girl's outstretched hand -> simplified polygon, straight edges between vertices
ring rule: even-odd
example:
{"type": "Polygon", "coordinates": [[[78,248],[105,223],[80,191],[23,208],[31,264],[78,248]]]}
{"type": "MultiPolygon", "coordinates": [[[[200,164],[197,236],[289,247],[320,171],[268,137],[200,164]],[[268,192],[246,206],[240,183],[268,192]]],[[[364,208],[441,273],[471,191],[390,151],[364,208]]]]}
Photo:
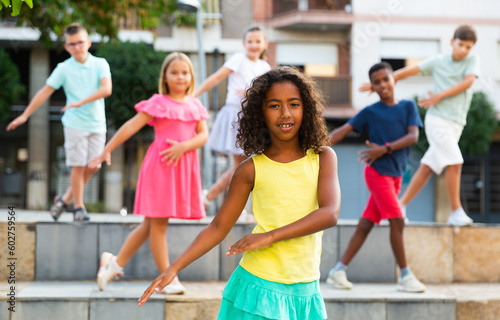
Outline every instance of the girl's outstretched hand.
{"type": "Polygon", "coordinates": [[[101,155],[94,157],[90,162],[89,160],[88,167],[91,168],[97,168],[102,162],[106,162],[107,166],[111,165],[111,156],[110,152],[108,152],[104,151],[101,155]]]}
{"type": "Polygon", "coordinates": [[[179,142],[173,140],[167,139],[166,141],[171,145],[170,147],[160,152],[160,155],[163,156],[161,159],[162,162],[166,161],[166,164],[169,165],[173,163],[175,167],[178,163],[178,162],[181,157],[186,151],[183,144],[179,142]]]}
{"type": "Polygon", "coordinates": [[[139,304],[137,305],[141,306],[145,303],[154,292],[159,292],[169,284],[173,281],[176,275],[176,272],[169,268],[168,268],[162,272],[152,283],[145,291],[142,296],[138,300],[139,304]]]}
{"type": "Polygon", "coordinates": [[[269,246],[273,243],[272,236],[268,233],[259,233],[255,234],[249,234],[245,236],[230,247],[228,251],[226,252],[226,256],[232,255],[236,255],[248,250],[251,250],[265,248],[269,246]]]}
{"type": "Polygon", "coordinates": [[[382,156],[386,153],[386,149],[385,146],[382,146],[375,143],[369,142],[371,141],[366,140],[365,143],[370,149],[365,150],[358,152],[360,156],[359,160],[364,163],[365,163],[370,166],[374,161],[382,156]]]}

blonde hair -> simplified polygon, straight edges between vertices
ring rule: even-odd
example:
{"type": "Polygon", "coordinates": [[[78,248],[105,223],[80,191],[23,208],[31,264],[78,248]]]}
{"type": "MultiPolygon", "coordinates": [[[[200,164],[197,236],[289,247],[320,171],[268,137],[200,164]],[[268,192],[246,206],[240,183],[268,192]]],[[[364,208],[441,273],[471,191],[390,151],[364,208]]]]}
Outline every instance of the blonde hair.
{"type": "Polygon", "coordinates": [[[191,82],[189,86],[186,91],[186,95],[189,95],[193,93],[195,84],[193,69],[192,63],[188,56],[183,53],[179,52],[173,52],[166,56],[165,60],[163,62],[161,69],[159,80],[159,85],[158,90],[159,94],[169,94],[169,89],[167,84],[165,81],[166,71],[171,63],[175,60],[179,60],[184,62],[188,65],[189,71],[191,75],[191,82]]]}

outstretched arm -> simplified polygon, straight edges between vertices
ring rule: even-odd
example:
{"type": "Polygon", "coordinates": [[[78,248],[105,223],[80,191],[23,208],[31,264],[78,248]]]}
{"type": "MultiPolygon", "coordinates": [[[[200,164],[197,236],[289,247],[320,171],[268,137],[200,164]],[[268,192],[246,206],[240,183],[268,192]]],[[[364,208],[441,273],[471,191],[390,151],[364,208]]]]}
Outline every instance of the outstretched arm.
{"type": "Polygon", "coordinates": [[[167,142],[171,145],[167,149],[160,151],[160,155],[162,155],[161,161],[166,161],[169,166],[172,162],[176,166],[183,154],[187,152],[192,150],[197,149],[204,145],[208,138],[208,129],[206,120],[200,120],[196,126],[196,132],[195,136],[190,139],[185,141],[179,142],[173,140],[167,139],[167,142]]]}
{"type": "MultiPolygon", "coordinates": [[[[379,145],[366,140],[365,143],[371,149],[364,150],[357,153],[361,155],[360,156],[359,160],[364,163],[371,165],[374,161],[382,156],[388,152],[387,146],[383,145],[379,145]]],[[[391,150],[391,152],[397,150],[402,149],[409,146],[414,144],[418,141],[419,133],[419,127],[415,125],[407,127],[407,134],[398,139],[394,141],[389,143],[391,150]]]]}
{"type": "Polygon", "coordinates": [[[221,82],[229,76],[233,71],[230,69],[225,67],[221,67],[220,69],[207,78],[201,86],[195,91],[193,95],[194,97],[198,97],[204,93],[205,92],[210,90],[221,82]]]}
{"type": "Polygon", "coordinates": [[[208,130],[207,125],[205,120],[202,120],[197,123],[196,132],[195,136],[188,140],[182,142],[178,142],[173,140],[167,139],[167,142],[172,146],[160,152],[160,155],[163,155],[162,161],[167,161],[168,166],[172,163],[177,164],[182,155],[186,152],[199,148],[205,144],[208,138],[208,130]]]}
{"type": "Polygon", "coordinates": [[[430,98],[419,99],[418,104],[420,107],[427,109],[431,106],[435,105],[443,99],[460,93],[466,90],[471,87],[477,75],[471,74],[464,76],[464,80],[453,86],[439,93],[428,92],[430,98]]]}
{"type": "Polygon", "coordinates": [[[235,224],[243,209],[254,184],[255,171],[252,159],[247,159],[239,165],[234,174],[230,185],[227,198],[212,222],[201,232],[187,249],[164,271],[153,282],[146,290],[139,300],[139,306],[142,306],[154,292],[159,292],[174,279],[178,272],[209,251],[224,239],[235,224]]]}
{"type": "Polygon", "coordinates": [[[337,224],[340,207],[340,189],[337,172],[337,158],[335,153],[330,147],[324,147],[323,151],[320,155],[320,166],[318,182],[318,209],[313,211],[303,218],[296,221],[288,225],[264,233],[247,235],[231,246],[226,255],[237,254],[250,250],[265,248],[278,241],[301,237],[321,231],[334,226],[337,224]]]}
{"type": "Polygon", "coordinates": [[[332,145],[337,143],[344,139],[347,135],[347,134],[351,132],[355,129],[354,128],[351,124],[347,123],[344,124],[344,125],[332,131],[329,136],[330,140],[330,142],[332,145]]]}
{"type": "Polygon", "coordinates": [[[109,166],[111,163],[111,152],[136,133],[153,118],[152,116],[143,112],[139,112],[139,113],[122,125],[119,129],[111,139],[106,145],[101,155],[95,157],[89,162],[88,166],[91,168],[96,168],[100,164],[105,161],[109,166]]]}
{"type": "Polygon", "coordinates": [[[35,95],[27,107],[20,116],[19,116],[10,123],[9,124],[6,129],[8,131],[13,130],[20,125],[24,124],[33,113],[51,96],[55,89],[47,85],[43,86],[35,95]]]}
{"type": "Polygon", "coordinates": [[[421,69],[416,65],[412,65],[414,66],[409,66],[398,70],[394,72],[394,78],[396,82],[400,80],[402,80],[415,75],[421,72],[421,69]]]}
{"type": "Polygon", "coordinates": [[[104,78],[100,79],[100,88],[93,93],[89,96],[79,101],[70,104],[65,106],[60,112],[64,112],[70,108],[80,107],[85,104],[102,98],[105,98],[111,95],[112,91],[112,83],[111,78],[104,78]]]}

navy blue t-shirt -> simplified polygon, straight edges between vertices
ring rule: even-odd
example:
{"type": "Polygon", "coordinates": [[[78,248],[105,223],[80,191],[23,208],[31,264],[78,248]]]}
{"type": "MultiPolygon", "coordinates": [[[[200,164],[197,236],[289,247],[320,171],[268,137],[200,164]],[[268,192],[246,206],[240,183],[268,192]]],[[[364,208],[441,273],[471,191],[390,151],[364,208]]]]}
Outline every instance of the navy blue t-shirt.
{"type": "MultiPolygon", "coordinates": [[[[348,121],[354,128],[355,131],[361,133],[366,130],[369,138],[369,141],[383,146],[387,142],[394,142],[408,133],[408,126],[414,125],[422,128],[422,123],[415,103],[409,100],[402,100],[394,106],[388,106],[380,101],[364,108],[355,117],[348,121]]],[[[409,147],[394,151],[390,154],[386,154],[374,161],[371,166],[377,170],[380,174],[395,177],[402,176],[406,169],[406,165],[409,153],[409,147]]]]}

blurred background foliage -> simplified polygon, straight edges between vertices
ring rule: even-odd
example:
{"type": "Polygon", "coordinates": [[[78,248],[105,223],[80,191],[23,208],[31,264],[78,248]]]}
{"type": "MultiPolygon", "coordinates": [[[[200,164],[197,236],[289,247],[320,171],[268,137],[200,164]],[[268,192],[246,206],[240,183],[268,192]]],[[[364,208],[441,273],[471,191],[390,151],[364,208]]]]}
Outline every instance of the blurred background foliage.
{"type": "Polygon", "coordinates": [[[105,58],[108,62],[111,70],[113,86],[113,94],[106,99],[106,116],[111,126],[117,129],[124,123],[131,118],[137,113],[134,108],[135,104],[142,100],[149,99],[154,93],[158,93],[158,85],[159,75],[162,63],[168,53],[160,51],[155,51],[153,47],[145,43],[115,42],[101,45],[96,53],[97,56],[105,58]]]}
{"type": "MultiPolygon", "coordinates": [[[[15,21],[18,26],[31,27],[41,31],[40,40],[50,47],[52,43],[51,34],[55,35],[61,43],[65,25],[76,22],[80,23],[91,33],[98,33],[106,40],[113,41],[117,39],[121,19],[127,19],[133,17],[137,22],[137,28],[144,30],[155,30],[160,23],[182,25],[194,25],[196,20],[196,14],[176,10],[176,0],[143,1],[139,0],[81,0],[77,1],[65,0],[52,0],[36,1],[31,8],[27,5],[17,6],[17,0],[13,0],[16,4],[15,9],[21,11],[13,18],[14,11],[6,9],[0,10],[0,19],[4,20],[15,21]]],[[[8,0],[0,0],[2,6],[7,7],[8,0]]]]}
{"type": "Polygon", "coordinates": [[[18,69],[11,59],[8,53],[2,48],[0,48],[0,119],[0,123],[7,121],[11,113],[11,106],[17,102],[20,97],[20,95],[24,93],[26,89],[20,80],[20,75],[18,69]]]}

